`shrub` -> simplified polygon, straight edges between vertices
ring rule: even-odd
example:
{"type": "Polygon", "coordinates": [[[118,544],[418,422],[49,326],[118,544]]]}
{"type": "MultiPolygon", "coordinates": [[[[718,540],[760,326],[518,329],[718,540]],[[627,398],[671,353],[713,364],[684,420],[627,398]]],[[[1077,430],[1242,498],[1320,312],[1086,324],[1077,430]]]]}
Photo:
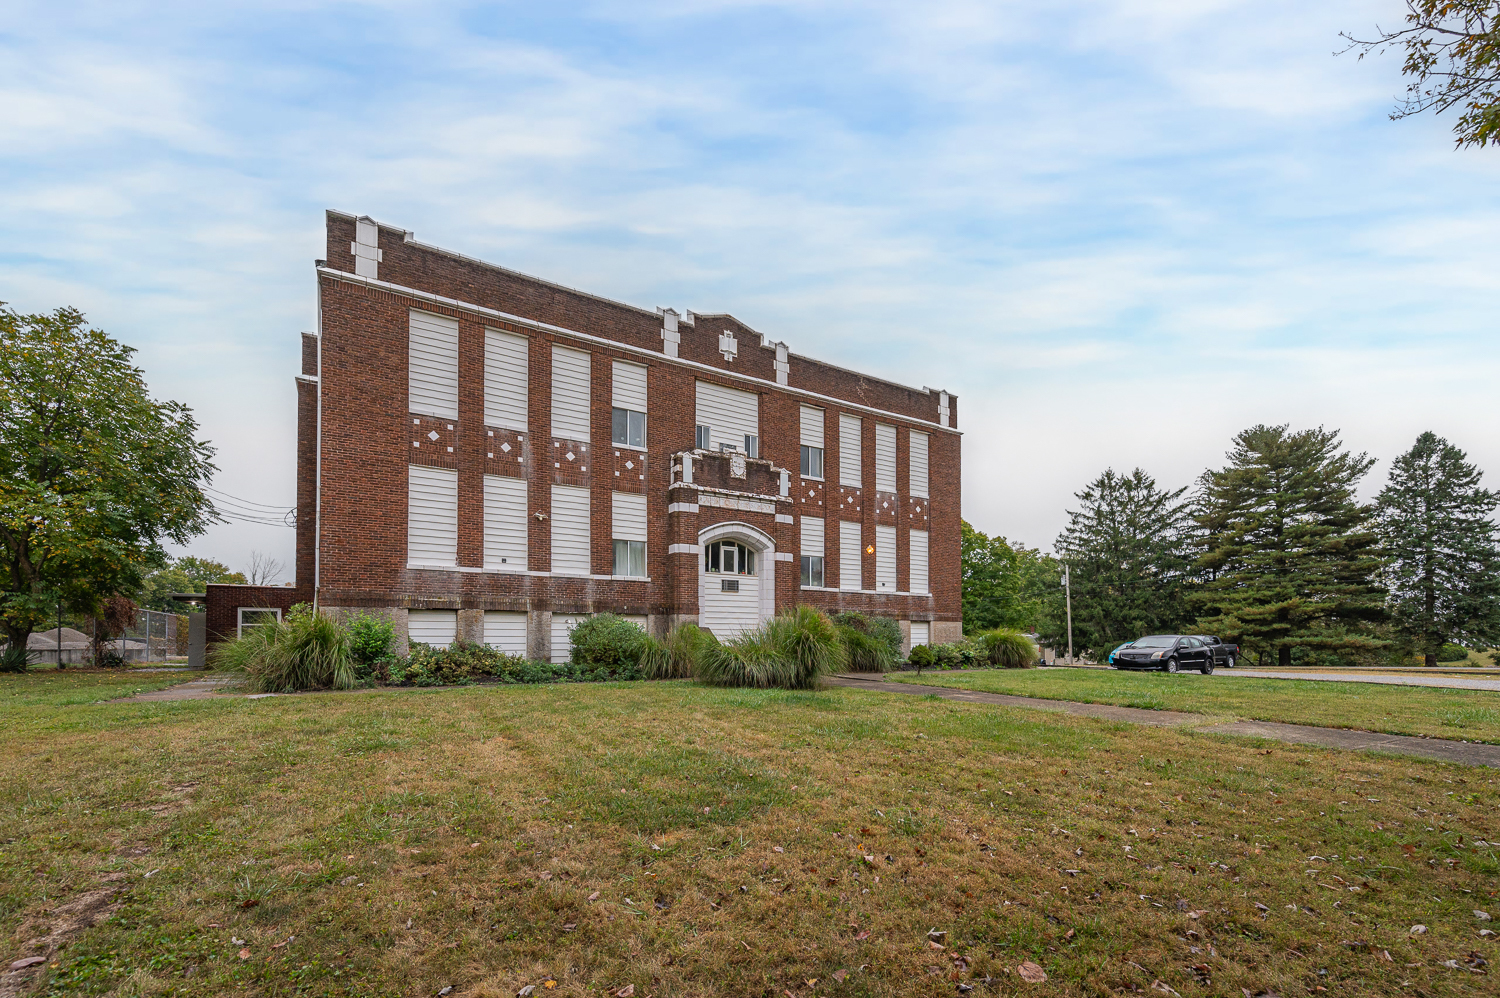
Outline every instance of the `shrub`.
{"type": "Polygon", "coordinates": [[[986,664],[1003,668],[1025,668],[1034,666],[1037,654],[1036,647],[1027,636],[1018,631],[1003,629],[996,629],[981,635],[977,642],[986,664]]]}
{"type": "Polygon", "coordinates": [[[214,661],[218,667],[245,673],[252,687],[260,692],[290,692],[315,689],[350,689],[357,685],[348,632],[330,617],[315,611],[307,604],[297,604],[283,621],[271,619],[246,630],[241,637],[221,645],[215,650],[214,661]]]}
{"type": "Polygon", "coordinates": [[[508,654],[486,646],[458,641],[446,648],[434,648],[423,645],[415,645],[410,655],[404,659],[390,660],[389,681],[396,684],[421,686],[462,685],[478,680],[493,680],[502,683],[544,683],[564,681],[580,681],[587,676],[581,668],[572,664],[557,664],[533,661],[520,656],[508,654]]]}
{"type": "Polygon", "coordinates": [[[0,653],[0,673],[24,673],[29,671],[29,662],[27,650],[24,644],[7,645],[3,653],[0,653]]]}
{"type": "Polygon", "coordinates": [[[648,637],[646,648],[641,660],[642,671],[648,679],[688,678],[697,674],[697,669],[713,646],[718,644],[712,633],[691,622],[685,622],[670,630],[664,643],[648,637]]]}
{"type": "Polygon", "coordinates": [[[1469,654],[1467,649],[1456,644],[1444,643],[1436,656],[1436,662],[1455,662],[1467,660],[1469,654]]]}
{"type": "Polygon", "coordinates": [[[699,678],[714,685],[761,688],[806,689],[814,687],[820,677],[846,667],[847,655],[840,631],[826,615],[812,607],[802,606],[767,621],[759,627],[727,643],[710,645],[697,671],[699,678]]]}
{"type": "Polygon", "coordinates": [[[886,617],[870,617],[858,612],[845,612],[834,616],[833,621],[837,625],[846,650],[850,670],[860,672],[888,672],[900,658],[902,639],[900,625],[896,620],[886,617]]]}
{"type": "Polygon", "coordinates": [[[615,614],[601,613],[585,618],[573,628],[570,638],[572,643],[571,663],[591,671],[604,670],[611,673],[637,670],[648,647],[648,637],[641,627],[615,614]]]}
{"type": "Polygon", "coordinates": [[[908,658],[910,664],[915,668],[919,675],[924,668],[930,667],[934,664],[935,658],[932,648],[926,645],[917,645],[912,648],[908,658]]]}
{"type": "Polygon", "coordinates": [[[347,618],[344,625],[350,636],[350,651],[357,678],[363,682],[388,678],[395,633],[394,623],[385,616],[360,611],[347,618]]]}

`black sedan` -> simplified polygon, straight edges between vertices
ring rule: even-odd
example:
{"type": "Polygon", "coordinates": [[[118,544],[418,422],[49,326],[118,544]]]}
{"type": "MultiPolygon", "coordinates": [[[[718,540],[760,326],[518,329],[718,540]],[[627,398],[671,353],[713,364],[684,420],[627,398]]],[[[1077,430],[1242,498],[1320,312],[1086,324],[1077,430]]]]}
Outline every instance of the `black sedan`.
{"type": "Polygon", "coordinates": [[[1211,647],[1201,637],[1181,635],[1148,635],[1119,648],[1113,656],[1114,667],[1118,669],[1145,670],[1163,670],[1170,673],[1195,669],[1206,675],[1213,673],[1215,661],[1211,647]]]}

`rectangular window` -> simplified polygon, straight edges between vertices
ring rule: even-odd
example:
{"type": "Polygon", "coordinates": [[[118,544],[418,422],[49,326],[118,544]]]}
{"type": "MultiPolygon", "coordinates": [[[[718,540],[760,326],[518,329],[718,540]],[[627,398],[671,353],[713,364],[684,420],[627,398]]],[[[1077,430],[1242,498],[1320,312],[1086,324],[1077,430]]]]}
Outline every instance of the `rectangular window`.
{"type": "Polygon", "coordinates": [[[823,479],[823,449],[819,447],[813,447],[803,444],[801,450],[800,473],[802,477],[819,479],[823,479]]]}
{"type": "Polygon", "coordinates": [[[820,479],[824,478],[823,465],[824,435],[824,410],[808,406],[801,406],[800,411],[801,476],[820,479]]]}
{"type": "Polygon", "coordinates": [[[909,431],[909,491],[911,496],[925,498],[929,497],[929,434],[917,431],[909,431]]]}
{"type": "Polygon", "coordinates": [[[862,589],[862,530],[860,522],[840,521],[839,589],[857,591],[862,589]]]}
{"type": "Polygon", "coordinates": [[[647,406],[647,368],[641,365],[614,360],[612,387],[612,441],[615,445],[639,448],[645,448],[645,433],[647,406]]]}
{"type": "Polygon", "coordinates": [[[896,527],[877,525],[875,529],[876,533],[876,591],[883,593],[895,593],[898,587],[897,573],[896,527]]]}
{"type": "Polygon", "coordinates": [[[877,423],[875,427],[875,486],[878,491],[892,493],[897,492],[896,459],[896,427],[877,423]]]}
{"type": "Polygon", "coordinates": [[[485,645],[507,654],[522,656],[527,655],[527,614],[523,612],[511,612],[485,611],[483,619],[483,637],[485,645]]]}
{"type": "Polygon", "coordinates": [[[645,427],[646,413],[616,407],[612,409],[612,443],[617,446],[622,446],[645,449],[645,427]]]}
{"type": "Polygon", "coordinates": [[[529,340],[523,336],[499,330],[486,328],[485,333],[484,374],[484,421],[486,425],[523,431],[527,430],[527,419],[529,399],[529,340]]]}
{"type": "Polygon", "coordinates": [[[702,381],[696,381],[696,411],[695,424],[701,428],[707,428],[707,445],[701,449],[719,451],[725,445],[753,456],[758,456],[758,411],[759,395],[702,381]]]}
{"type": "Polygon", "coordinates": [[[644,495],[614,492],[611,496],[612,508],[611,513],[614,562],[612,574],[618,576],[647,577],[646,557],[647,523],[646,499],[644,495]]]}
{"type": "Polygon", "coordinates": [[[409,408],[411,412],[456,420],[458,414],[458,324],[457,319],[411,309],[409,315],[409,408]]]}
{"type": "Polygon", "coordinates": [[[929,563],[928,559],[929,535],[927,531],[911,530],[909,534],[909,591],[915,594],[925,594],[929,592],[929,563]]]}
{"type": "Polygon", "coordinates": [[[696,426],[695,443],[695,448],[701,450],[709,450],[711,447],[711,430],[709,426],[700,424],[696,426]]]}
{"type": "Polygon", "coordinates": [[[566,439],[586,442],[590,439],[591,384],[591,357],[589,353],[554,345],[552,357],[552,436],[566,439]]]}
{"type": "Polygon", "coordinates": [[[615,539],[613,543],[613,567],[612,574],[619,577],[636,577],[643,578],[647,576],[645,556],[646,542],[615,539]]]}
{"type": "Polygon", "coordinates": [[[822,556],[801,555],[801,586],[824,588],[824,560],[822,556]]]}
{"type": "Polygon", "coordinates": [[[590,502],[589,489],[580,487],[552,485],[551,539],[551,569],[552,573],[588,575],[591,569],[590,532],[590,502]]]}
{"type": "Polygon", "coordinates": [[[457,639],[457,610],[409,610],[408,615],[408,640],[410,644],[423,644],[436,648],[447,648],[457,639]]]}
{"type": "Polygon", "coordinates": [[[842,414],[839,418],[839,463],[840,485],[858,488],[863,488],[862,469],[862,420],[858,417],[842,414]]]}
{"type": "Polygon", "coordinates": [[[801,534],[801,586],[823,588],[825,583],[824,576],[824,519],[804,516],[800,518],[801,534]]]}
{"type": "Polygon", "coordinates": [[[457,541],[458,474],[457,470],[411,465],[409,469],[408,520],[408,564],[419,566],[456,566],[457,541]]]}
{"type": "Polygon", "coordinates": [[[527,480],[518,478],[484,475],[484,510],[483,539],[485,568],[524,572],[528,566],[528,525],[527,480]]]}
{"type": "Polygon", "coordinates": [[[237,612],[237,635],[242,637],[246,628],[252,628],[268,622],[281,620],[281,610],[277,608],[254,608],[240,607],[237,612]]]}

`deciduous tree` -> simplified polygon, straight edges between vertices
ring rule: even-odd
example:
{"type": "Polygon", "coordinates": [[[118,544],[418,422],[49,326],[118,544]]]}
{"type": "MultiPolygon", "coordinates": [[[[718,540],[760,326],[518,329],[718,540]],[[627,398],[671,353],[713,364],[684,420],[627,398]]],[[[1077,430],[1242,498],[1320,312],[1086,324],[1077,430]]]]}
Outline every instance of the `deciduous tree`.
{"type": "Polygon", "coordinates": [[[961,526],[962,604],[965,631],[977,633],[1001,627],[1029,630],[1039,629],[1056,609],[1059,572],[1056,560],[1023,545],[1011,545],[1003,536],[990,537],[963,520],[961,526]]]}
{"type": "Polygon", "coordinates": [[[164,562],[163,540],[184,543],[203,530],[215,514],[201,487],[213,471],[211,446],[196,438],[197,426],[186,406],[151,399],[140,370],[130,363],[134,351],[87,324],[79,311],[64,307],[50,314],[24,315],[0,306],[0,623],[12,648],[24,648],[27,637],[61,602],[78,612],[94,613],[102,596],[139,591],[142,570],[164,562]]]}
{"type": "Polygon", "coordinates": [[[1500,0],[1406,0],[1405,27],[1391,30],[1376,28],[1377,37],[1365,41],[1348,32],[1341,34],[1361,56],[1393,47],[1405,51],[1402,73],[1411,78],[1405,95],[1390,116],[1394,120],[1429,111],[1440,113],[1457,107],[1462,112],[1454,125],[1457,146],[1484,146],[1500,140],[1500,0]]]}
{"type": "Polygon", "coordinates": [[[1481,472],[1467,460],[1463,451],[1430,432],[1423,432],[1409,451],[1394,460],[1388,482],[1377,499],[1379,531],[1389,559],[1385,575],[1390,592],[1389,603],[1395,623],[1433,667],[1445,642],[1483,648],[1500,639],[1500,553],[1491,516],[1500,500],[1500,495],[1481,486],[1481,472]]]}
{"type": "Polygon", "coordinates": [[[1236,435],[1226,468],[1204,474],[1200,520],[1207,538],[1200,566],[1210,577],[1194,595],[1199,631],[1237,638],[1253,650],[1274,651],[1280,666],[1290,666],[1295,648],[1343,653],[1380,648],[1386,643],[1370,635],[1366,623],[1384,617],[1383,594],[1377,578],[1381,565],[1371,507],[1359,503],[1354,490],[1374,460],[1342,450],[1337,431],[1319,429],[1291,432],[1288,426],[1257,425],[1236,435]]]}

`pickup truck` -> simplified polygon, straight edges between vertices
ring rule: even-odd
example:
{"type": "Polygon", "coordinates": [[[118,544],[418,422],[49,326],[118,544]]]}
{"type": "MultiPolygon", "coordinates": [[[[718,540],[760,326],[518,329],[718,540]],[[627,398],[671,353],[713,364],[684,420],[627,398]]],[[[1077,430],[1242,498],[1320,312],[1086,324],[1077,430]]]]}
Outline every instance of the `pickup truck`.
{"type": "Polygon", "coordinates": [[[1196,635],[1209,646],[1216,667],[1233,668],[1241,650],[1238,645],[1221,641],[1218,637],[1207,635],[1196,635]]]}

